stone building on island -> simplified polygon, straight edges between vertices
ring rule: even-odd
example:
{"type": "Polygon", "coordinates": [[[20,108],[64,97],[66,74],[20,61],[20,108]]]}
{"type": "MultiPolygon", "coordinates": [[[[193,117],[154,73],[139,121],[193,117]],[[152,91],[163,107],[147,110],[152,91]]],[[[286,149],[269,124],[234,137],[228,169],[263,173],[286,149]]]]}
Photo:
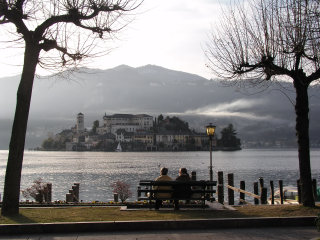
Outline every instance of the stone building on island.
{"type": "Polygon", "coordinates": [[[119,114],[109,115],[109,116],[105,114],[103,117],[103,124],[102,126],[97,128],[97,133],[100,134],[110,133],[115,134],[119,129],[127,131],[125,132],[135,133],[141,131],[151,131],[153,126],[153,117],[149,115],[143,114],[134,115],[130,114],[119,114]]]}
{"type": "MultiPolygon", "coordinates": [[[[54,146],[60,146],[60,149],[50,149],[53,150],[80,151],[114,151],[119,143],[124,151],[170,151],[175,150],[179,151],[192,150],[206,150],[208,147],[208,136],[204,133],[197,133],[189,129],[188,124],[176,117],[163,119],[162,114],[160,118],[155,118],[146,114],[122,114],[104,115],[102,119],[102,124],[100,125],[98,120],[93,126],[91,130],[86,130],[84,122],[85,117],[83,113],[78,113],[75,126],[68,130],[64,130],[55,136],[54,141],[60,142],[54,146]],[[61,146],[66,146],[61,150],[61,146]]],[[[43,148],[45,148],[43,143],[43,148]]]]}

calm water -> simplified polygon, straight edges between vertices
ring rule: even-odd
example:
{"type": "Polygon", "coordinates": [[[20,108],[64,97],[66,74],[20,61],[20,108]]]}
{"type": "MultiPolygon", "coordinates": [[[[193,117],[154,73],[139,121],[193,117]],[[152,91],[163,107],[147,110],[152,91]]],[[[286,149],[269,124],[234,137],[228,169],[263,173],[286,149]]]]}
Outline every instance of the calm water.
{"type": "MultiPolygon", "coordinates": [[[[33,180],[40,177],[45,181],[53,183],[53,200],[65,200],[65,195],[74,183],[80,183],[80,198],[84,201],[108,201],[113,199],[111,184],[119,179],[130,184],[133,195],[130,200],[136,200],[136,188],[140,179],[155,179],[159,174],[159,168],[165,166],[169,168],[169,175],[176,178],[179,167],[185,167],[190,171],[197,171],[198,180],[205,180],[209,179],[209,152],[126,152],[120,153],[98,152],[40,152],[26,151],[24,155],[21,189],[24,189],[32,185],[33,180]]],[[[268,184],[270,180],[274,180],[276,188],[278,180],[283,180],[285,185],[295,185],[298,178],[298,165],[297,150],[292,149],[288,150],[246,150],[234,152],[213,152],[214,179],[216,179],[216,171],[223,171],[226,180],[227,173],[234,173],[235,181],[235,186],[239,186],[240,180],[245,180],[247,190],[252,191],[254,181],[257,181],[259,177],[263,177],[268,184]]],[[[311,150],[311,164],[313,177],[320,181],[320,150],[311,150]]],[[[0,151],[0,193],[2,193],[8,151],[0,151]]]]}

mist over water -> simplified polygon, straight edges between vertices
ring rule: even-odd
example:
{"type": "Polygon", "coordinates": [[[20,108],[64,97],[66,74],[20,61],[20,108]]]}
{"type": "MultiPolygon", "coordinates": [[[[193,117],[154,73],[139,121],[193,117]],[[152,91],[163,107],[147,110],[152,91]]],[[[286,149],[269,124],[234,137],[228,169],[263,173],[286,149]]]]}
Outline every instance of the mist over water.
{"type": "MultiPolygon", "coordinates": [[[[95,152],[46,152],[26,151],[24,154],[24,160],[22,174],[21,190],[31,186],[33,181],[40,177],[46,182],[52,182],[52,200],[65,200],[65,196],[74,183],[80,183],[80,199],[86,202],[95,201],[108,201],[113,200],[113,196],[111,184],[119,179],[130,184],[133,195],[129,200],[133,201],[137,199],[136,191],[140,179],[153,179],[158,176],[160,167],[168,167],[169,171],[168,175],[175,179],[180,167],[186,167],[189,172],[196,171],[198,180],[209,180],[209,152],[95,152]]],[[[263,150],[253,150],[245,149],[241,151],[231,152],[213,152],[213,159],[214,181],[217,177],[216,171],[224,171],[224,176],[225,184],[227,184],[227,173],[234,173],[234,178],[235,186],[239,188],[239,182],[242,180],[246,181],[246,190],[253,191],[253,183],[259,179],[259,177],[263,177],[269,193],[269,184],[270,180],[274,181],[275,187],[278,187],[278,181],[283,180],[285,186],[290,185],[296,185],[296,182],[299,177],[298,162],[298,154],[296,149],[282,150],[275,149],[263,150]]],[[[320,149],[311,150],[311,165],[313,178],[320,182],[320,149]]],[[[0,151],[0,192],[2,196],[8,151],[0,151]]],[[[235,193],[236,200],[239,194],[235,193]]],[[[225,193],[225,198],[227,201],[227,196],[225,193]]]]}

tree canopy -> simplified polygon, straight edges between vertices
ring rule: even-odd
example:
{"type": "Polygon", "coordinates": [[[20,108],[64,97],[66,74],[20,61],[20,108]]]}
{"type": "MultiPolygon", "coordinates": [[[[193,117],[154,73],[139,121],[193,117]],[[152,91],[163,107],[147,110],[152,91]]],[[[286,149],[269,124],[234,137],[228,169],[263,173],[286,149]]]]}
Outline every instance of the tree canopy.
{"type": "Polygon", "coordinates": [[[15,0],[11,1],[3,0],[0,3],[0,23],[7,32],[6,37],[16,43],[27,44],[31,44],[40,54],[38,62],[41,67],[56,70],[59,66],[63,69],[67,69],[71,66],[75,66],[83,60],[87,58],[103,55],[110,51],[111,46],[106,44],[105,40],[113,40],[117,33],[127,25],[131,21],[128,15],[140,5],[142,1],[134,0],[82,0],[78,1],[66,0],[52,0],[48,1],[28,0],[15,0]]]}
{"type": "Polygon", "coordinates": [[[296,132],[298,145],[300,178],[302,193],[302,201],[305,206],[315,206],[312,188],[309,135],[309,105],[308,88],[311,83],[319,83],[320,73],[320,1],[298,0],[249,0],[230,8],[224,16],[219,25],[212,30],[206,51],[208,66],[216,76],[229,80],[241,86],[248,82],[253,85],[262,86],[266,81],[277,80],[287,80],[292,82],[296,92],[295,110],[296,114],[296,132]],[[247,78],[252,81],[240,81],[247,78]]]}
{"type": "Polygon", "coordinates": [[[91,131],[92,134],[96,134],[97,133],[97,129],[99,126],[99,120],[95,120],[93,123],[91,131]]]}
{"type": "Polygon", "coordinates": [[[190,132],[189,126],[188,122],[186,122],[175,116],[171,117],[167,116],[165,119],[161,113],[158,118],[158,128],[165,130],[177,132],[190,132]]]}
{"type": "Polygon", "coordinates": [[[241,149],[241,143],[239,138],[237,138],[237,134],[232,124],[229,124],[228,126],[222,129],[221,133],[221,137],[222,138],[218,139],[217,144],[218,147],[224,149],[228,149],[232,150],[241,149]]]}
{"type": "Polygon", "coordinates": [[[207,66],[217,75],[225,79],[237,79],[242,78],[255,80],[259,82],[264,79],[268,80],[286,76],[292,78],[296,78],[297,74],[305,76],[304,84],[308,85],[313,81],[318,80],[320,76],[320,52],[319,48],[320,40],[320,1],[296,0],[250,0],[240,5],[240,4],[231,9],[221,20],[220,25],[213,29],[206,50],[206,54],[209,61],[207,66]]]}
{"type": "Polygon", "coordinates": [[[107,53],[105,49],[105,40],[110,40],[124,27],[131,21],[127,18],[131,12],[137,8],[143,0],[50,0],[46,1],[32,0],[0,0],[0,22],[1,28],[7,31],[5,35],[8,41],[12,41],[17,44],[23,43],[24,51],[24,60],[21,78],[17,93],[17,101],[10,142],[8,160],[5,179],[3,202],[1,211],[2,215],[13,215],[19,213],[19,204],[20,186],[23,156],[29,112],[35,74],[37,66],[54,69],[56,70],[59,65],[63,69],[72,66],[76,66],[81,61],[87,58],[107,53]]]}

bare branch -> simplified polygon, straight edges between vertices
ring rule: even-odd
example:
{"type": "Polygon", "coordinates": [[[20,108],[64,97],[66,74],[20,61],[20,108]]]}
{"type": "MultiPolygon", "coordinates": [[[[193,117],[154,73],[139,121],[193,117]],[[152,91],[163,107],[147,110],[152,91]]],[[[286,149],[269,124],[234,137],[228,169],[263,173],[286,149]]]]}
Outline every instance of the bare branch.
{"type": "Polygon", "coordinates": [[[320,78],[320,69],[317,70],[317,71],[311,74],[308,78],[308,82],[309,84],[314,81],[317,80],[319,80],[320,78]]]}
{"type": "Polygon", "coordinates": [[[11,22],[3,17],[3,19],[0,19],[0,24],[4,24],[9,23],[11,22]]]}
{"type": "Polygon", "coordinates": [[[318,75],[313,73],[318,72],[320,65],[319,59],[320,55],[319,44],[320,46],[320,27],[319,18],[315,17],[320,13],[320,1],[312,1],[276,0],[262,1],[264,0],[251,0],[248,4],[238,5],[235,7],[231,8],[219,25],[213,30],[205,53],[207,57],[208,61],[207,65],[216,76],[228,79],[246,78],[253,79],[260,77],[268,80],[274,77],[283,75],[294,76],[303,70],[305,74],[311,76],[312,82],[318,75]]]}
{"type": "Polygon", "coordinates": [[[35,31],[38,36],[40,36],[49,28],[54,24],[63,23],[72,23],[79,27],[99,34],[101,38],[104,32],[110,32],[113,30],[109,27],[119,17],[115,17],[112,21],[108,18],[108,14],[113,13],[113,14],[121,16],[122,13],[131,11],[135,9],[140,5],[142,1],[138,2],[136,5],[130,6],[129,3],[131,1],[125,0],[127,1],[117,1],[116,4],[113,4],[108,1],[101,1],[100,4],[96,4],[95,1],[91,1],[87,4],[77,5],[78,4],[68,2],[68,5],[66,6],[67,14],[61,15],[52,16],[44,21],[41,25],[39,25],[35,31]],[[86,25],[81,22],[91,20],[97,17],[100,14],[106,14],[106,22],[97,24],[93,26],[86,25]],[[109,26],[103,26],[107,23],[109,26]]]}

